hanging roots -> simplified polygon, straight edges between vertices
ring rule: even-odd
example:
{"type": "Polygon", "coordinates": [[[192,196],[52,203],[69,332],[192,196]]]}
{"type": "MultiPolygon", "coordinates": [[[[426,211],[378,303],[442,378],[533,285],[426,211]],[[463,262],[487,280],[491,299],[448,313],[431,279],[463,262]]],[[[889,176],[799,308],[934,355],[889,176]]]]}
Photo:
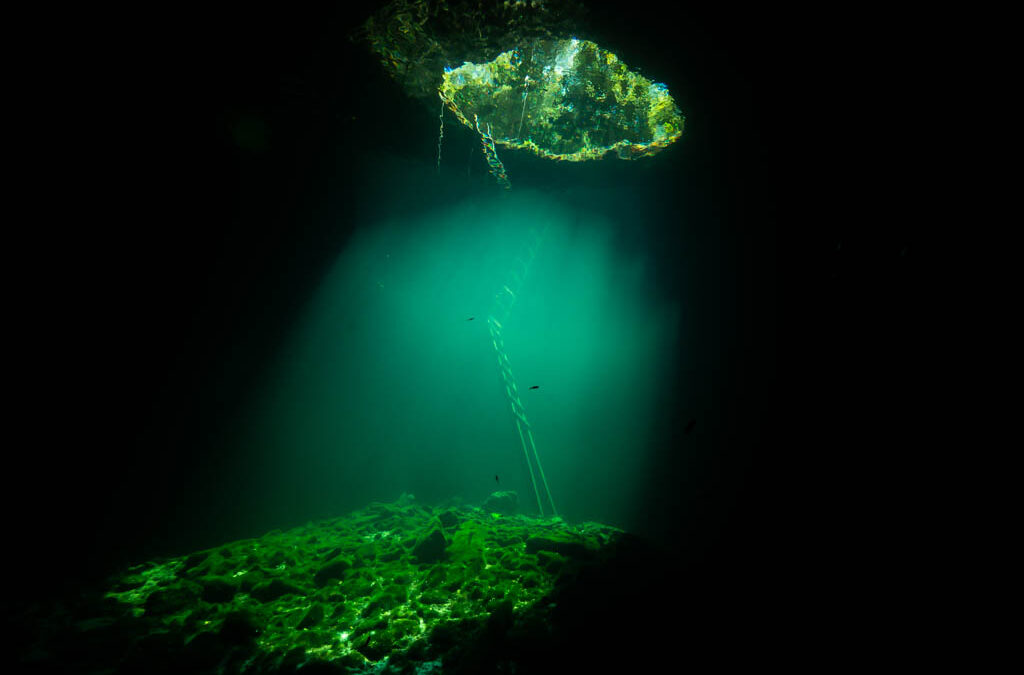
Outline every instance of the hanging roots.
{"type": "Polygon", "coordinates": [[[477,130],[481,137],[481,141],[490,172],[504,189],[511,189],[511,185],[504,168],[497,155],[495,145],[490,133],[490,129],[489,124],[487,133],[480,129],[478,118],[474,114],[474,119],[477,130]]]}
{"type": "Polygon", "coordinates": [[[444,124],[443,115],[445,104],[443,100],[442,101],[439,116],[440,125],[439,130],[439,134],[437,150],[437,171],[439,172],[440,168],[441,154],[441,149],[442,145],[444,124]]]}
{"type": "Polygon", "coordinates": [[[517,139],[521,141],[521,132],[523,120],[525,114],[525,110],[528,94],[528,87],[530,80],[529,75],[526,75],[524,81],[523,105],[521,112],[521,117],[519,123],[517,134],[517,139]]]}

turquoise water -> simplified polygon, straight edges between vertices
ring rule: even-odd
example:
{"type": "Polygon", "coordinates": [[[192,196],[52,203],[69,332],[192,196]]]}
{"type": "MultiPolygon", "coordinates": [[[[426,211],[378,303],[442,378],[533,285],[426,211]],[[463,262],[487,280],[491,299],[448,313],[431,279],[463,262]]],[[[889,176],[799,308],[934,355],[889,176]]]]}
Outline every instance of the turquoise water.
{"type": "Polygon", "coordinates": [[[269,503],[295,510],[342,508],[408,491],[431,504],[455,495],[477,504],[498,488],[516,490],[533,509],[539,511],[487,323],[497,294],[508,294],[506,279],[528,253],[521,251],[533,230],[545,231],[502,328],[504,345],[553,495],[564,517],[624,522],[649,465],[657,401],[669,388],[661,374],[676,367],[675,347],[681,330],[680,304],[650,299],[653,281],[644,258],[615,249],[616,225],[605,213],[567,207],[564,202],[525,188],[512,194],[467,195],[456,203],[360,226],[303,308],[276,362],[268,367],[262,388],[238,429],[264,481],[263,495],[269,503]],[[281,491],[297,485],[304,490],[286,499],[281,491]]]}

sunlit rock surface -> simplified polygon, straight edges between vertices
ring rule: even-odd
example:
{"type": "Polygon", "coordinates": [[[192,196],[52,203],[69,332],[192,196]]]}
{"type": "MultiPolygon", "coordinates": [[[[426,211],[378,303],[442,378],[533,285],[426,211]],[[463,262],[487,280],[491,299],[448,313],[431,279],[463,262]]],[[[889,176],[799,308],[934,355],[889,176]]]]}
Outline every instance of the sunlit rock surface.
{"type": "MultiPolygon", "coordinates": [[[[645,598],[634,538],[618,529],[594,523],[568,524],[560,519],[504,515],[475,506],[428,507],[405,495],[394,503],[375,503],[351,514],[182,556],[137,564],[112,577],[101,592],[84,596],[75,606],[28,617],[34,638],[21,659],[26,667],[96,673],[289,673],[422,673],[551,672],[593,657],[593,644],[576,653],[565,649],[594,627],[595,612],[613,611],[611,618],[634,626],[649,621],[637,605],[637,615],[622,616],[623,598],[634,604],[645,598]]],[[[603,622],[595,627],[603,633],[611,629],[603,622]]]]}

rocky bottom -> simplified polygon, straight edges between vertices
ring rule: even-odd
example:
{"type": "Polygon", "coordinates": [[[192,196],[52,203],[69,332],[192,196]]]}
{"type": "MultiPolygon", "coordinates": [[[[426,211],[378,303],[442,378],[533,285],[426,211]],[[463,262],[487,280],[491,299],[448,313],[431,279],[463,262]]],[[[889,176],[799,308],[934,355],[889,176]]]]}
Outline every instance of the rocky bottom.
{"type": "Polygon", "coordinates": [[[18,665],[31,670],[91,673],[416,673],[535,673],[585,669],[601,672],[638,665],[655,650],[662,649],[672,621],[656,614],[670,608],[657,599],[671,594],[657,557],[635,537],[615,528],[591,522],[571,525],[561,520],[508,513],[509,495],[497,495],[484,506],[425,506],[405,494],[394,503],[375,503],[348,515],[176,557],[145,562],[114,575],[103,589],[88,591],[57,607],[33,607],[22,622],[27,642],[18,665]]]}

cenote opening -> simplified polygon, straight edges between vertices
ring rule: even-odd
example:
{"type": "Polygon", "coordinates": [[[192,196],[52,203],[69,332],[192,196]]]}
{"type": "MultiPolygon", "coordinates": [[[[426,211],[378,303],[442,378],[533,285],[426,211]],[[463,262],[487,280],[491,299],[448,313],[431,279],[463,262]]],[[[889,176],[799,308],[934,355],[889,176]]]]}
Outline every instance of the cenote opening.
{"type": "Polygon", "coordinates": [[[473,673],[644,672],[750,638],[763,544],[758,503],[775,402],[775,258],[773,193],[762,24],[688,6],[669,18],[652,7],[541,3],[391,2],[265,13],[253,7],[147,22],[102,77],[94,95],[118,152],[130,156],[116,190],[93,192],[126,218],[65,238],[53,295],[63,297],[53,351],[62,397],[38,433],[61,452],[28,457],[59,509],[54,517],[32,512],[15,526],[30,554],[11,606],[21,668],[93,673],[473,673]]]}

